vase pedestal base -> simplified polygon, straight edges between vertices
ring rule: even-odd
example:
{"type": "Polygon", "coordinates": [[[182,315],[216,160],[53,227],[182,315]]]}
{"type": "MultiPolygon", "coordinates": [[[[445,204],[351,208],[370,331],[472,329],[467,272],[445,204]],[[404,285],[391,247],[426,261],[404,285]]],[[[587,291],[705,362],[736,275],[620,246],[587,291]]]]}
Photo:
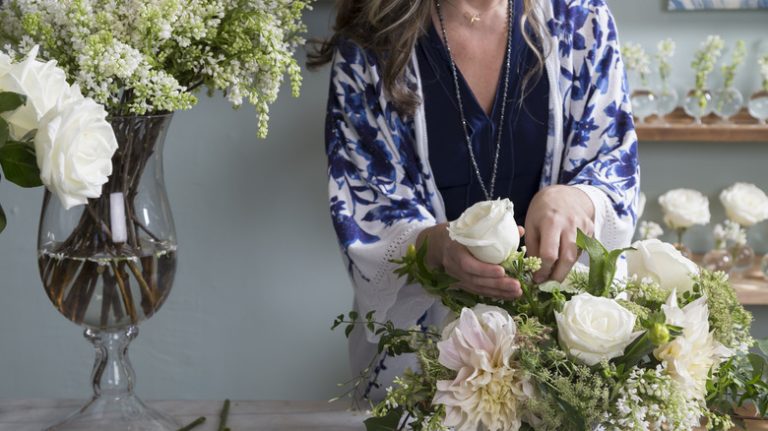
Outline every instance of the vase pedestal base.
{"type": "Polygon", "coordinates": [[[132,395],[125,398],[111,398],[104,396],[95,398],[69,417],[61,422],[45,429],[46,431],[176,431],[182,426],[172,418],[147,406],[136,396],[132,395]]]}

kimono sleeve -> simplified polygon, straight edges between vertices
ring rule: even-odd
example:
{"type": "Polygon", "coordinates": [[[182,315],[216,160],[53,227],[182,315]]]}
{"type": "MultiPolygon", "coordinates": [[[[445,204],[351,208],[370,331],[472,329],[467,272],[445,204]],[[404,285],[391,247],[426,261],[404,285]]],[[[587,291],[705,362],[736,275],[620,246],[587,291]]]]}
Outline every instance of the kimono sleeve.
{"type": "Polygon", "coordinates": [[[610,249],[624,247],[631,241],[637,219],[636,212],[639,189],[638,141],[633,122],[624,65],[620,56],[618,36],[614,19],[603,0],[585,0],[572,7],[580,9],[571,14],[581,26],[576,28],[572,38],[573,70],[561,72],[572,80],[570,95],[570,110],[566,109],[565,128],[566,147],[561,181],[579,188],[589,196],[595,206],[595,235],[610,249]]]}
{"type": "MultiPolygon", "coordinates": [[[[421,230],[436,223],[430,207],[419,161],[414,152],[412,127],[397,112],[384,95],[373,56],[351,42],[341,42],[338,47],[332,66],[326,126],[326,148],[328,160],[330,211],[342,254],[354,288],[356,309],[362,314],[375,310],[377,320],[391,320],[400,327],[412,326],[435,301],[419,285],[405,285],[405,279],[394,274],[395,265],[389,261],[404,255],[408,245],[414,243],[421,230]]],[[[369,333],[369,342],[377,338],[369,333]]]]}

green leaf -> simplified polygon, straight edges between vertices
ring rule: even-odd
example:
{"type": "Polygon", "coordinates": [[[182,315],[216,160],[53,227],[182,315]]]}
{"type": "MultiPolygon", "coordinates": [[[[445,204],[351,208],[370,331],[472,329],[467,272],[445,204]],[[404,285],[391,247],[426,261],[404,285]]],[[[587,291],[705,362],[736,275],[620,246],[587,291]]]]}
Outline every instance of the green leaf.
{"type": "Polygon", "coordinates": [[[759,349],[764,355],[768,355],[768,339],[763,339],[761,340],[756,340],[756,343],[759,349]]]}
{"type": "Polygon", "coordinates": [[[0,148],[0,162],[6,178],[10,181],[22,187],[37,187],[42,185],[40,178],[40,174],[34,150],[31,146],[16,142],[9,142],[0,148]]]}
{"type": "Polygon", "coordinates": [[[631,248],[609,251],[596,239],[588,236],[579,229],[577,233],[577,237],[576,244],[581,250],[586,251],[589,256],[590,261],[589,282],[590,294],[597,296],[608,296],[615,276],[616,268],[616,263],[621,254],[631,248]]]}
{"type": "Polygon", "coordinates": [[[25,104],[27,99],[26,96],[17,93],[7,92],[0,92],[0,113],[5,112],[13,111],[25,104]]]}
{"type": "Polygon", "coordinates": [[[389,411],[386,416],[378,417],[373,417],[365,420],[364,423],[366,427],[366,431],[397,431],[400,420],[403,414],[402,408],[398,408],[389,411]]]}
{"type": "Polygon", "coordinates": [[[0,147],[4,146],[8,140],[10,135],[9,126],[6,120],[4,120],[1,116],[0,119],[0,147]]]}
{"type": "Polygon", "coordinates": [[[0,206],[0,233],[4,230],[7,224],[7,220],[4,212],[1,205],[0,206]]]}

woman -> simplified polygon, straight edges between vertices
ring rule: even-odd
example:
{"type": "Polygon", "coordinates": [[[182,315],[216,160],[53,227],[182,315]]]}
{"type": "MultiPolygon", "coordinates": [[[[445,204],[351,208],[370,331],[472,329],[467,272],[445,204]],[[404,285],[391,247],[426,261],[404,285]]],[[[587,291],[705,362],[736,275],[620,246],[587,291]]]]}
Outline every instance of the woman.
{"type": "MultiPolygon", "coordinates": [[[[521,294],[518,282],[505,276],[502,268],[475,260],[464,247],[448,239],[446,224],[474,202],[502,197],[513,199],[518,224],[525,225],[527,250],[544,261],[536,280],[563,279],[578,258],[575,240],[577,228],[594,235],[610,249],[628,245],[637,222],[634,209],[638,193],[637,141],[633,126],[614,20],[603,0],[340,0],[334,35],[313,57],[313,66],[332,62],[326,134],[329,169],[330,204],[333,221],[355,290],[355,308],[363,315],[375,309],[377,321],[391,320],[400,327],[440,324],[447,312],[417,285],[407,285],[393,273],[392,259],[401,256],[409,244],[429,240],[428,264],[442,267],[458,280],[459,288],[488,296],[513,299],[521,294]]],[[[370,363],[376,352],[377,337],[359,326],[350,338],[350,356],[355,373],[372,366],[374,380],[361,389],[362,394],[375,399],[410,360],[381,357],[370,363]]]]}

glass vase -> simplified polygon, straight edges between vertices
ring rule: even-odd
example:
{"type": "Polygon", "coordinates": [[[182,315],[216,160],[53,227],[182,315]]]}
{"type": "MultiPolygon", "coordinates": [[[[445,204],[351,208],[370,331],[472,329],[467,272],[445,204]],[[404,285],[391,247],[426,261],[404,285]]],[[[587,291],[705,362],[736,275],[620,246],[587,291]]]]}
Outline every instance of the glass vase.
{"type": "Polygon", "coordinates": [[[689,91],[686,96],[683,103],[683,107],[687,115],[688,115],[694,119],[694,124],[701,125],[702,121],[701,120],[712,112],[712,96],[708,89],[700,91],[694,89],[689,91]]]}
{"type": "Polygon", "coordinates": [[[679,100],[677,92],[674,88],[671,88],[668,84],[664,83],[660,89],[656,93],[656,101],[657,115],[662,122],[666,123],[666,116],[674,111],[677,107],[679,100]]]}
{"type": "Polygon", "coordinates": [[[117,430],[124,431],[175,431],[180,427],[176,421],[146,406],[133,392],[134,374],[127,354],[129,343],[138,333],[137,325],[157,312],[169,294],[175,276],[177,243],[174,224],[164,185],[162,155],[165,136],[173,115],[117,117],[110,119],[118,142],[118,149],[112,159],[113,171],[99,198],[68,210],[49,192],[45,192],[38,236],[38,264],[45,292],[57,310],[70,321],[85,328],[85,336],[96,348],[96,359],[92,374],[93,398],[74,415],[47,429],[61,431],[117,430]]]}
{"type": "Polygon", "coordinates": [[[743,273],[751,269],[755,262],[755,253],[752,247],[747,243],[741,244],[736,243],[731,247],[730,251],[733,261],[732,273],[743,273]]]}
{"type": "Polygon", "coordinates": [[[762,90],[753,94],[748,102],[748,110],[751,116],[759,121],[760,125],[766,125],[766,121],[768,118],[768,91],[762,90]]]}
{"type": "Polygon", "coordinates": [[[725,122],[730,123],[730,119],[740,111],[744,102],[743,96],[739,90],[733,87],[728,87],[719,90],[715,93],[713,102],[715,114],[725,122]]]}
{"type": "Polygon", "coordinates": [[[638,121],[638,124],[645,124],[646,118],[657,113],[656,101],[656,97],[652,91],[648,89],[642,88],[633,91],[630,96],[633,114],[635,115],[638,121]]]}
{"type": "Polygon", "coordinates": [[[704,255],[702,259],[702,266],[706,269],[712,271],[721,271],[729,274],[733,267],[733,258],[728,250],[724,248],[716,248],[711,250],[704,255]]]}

